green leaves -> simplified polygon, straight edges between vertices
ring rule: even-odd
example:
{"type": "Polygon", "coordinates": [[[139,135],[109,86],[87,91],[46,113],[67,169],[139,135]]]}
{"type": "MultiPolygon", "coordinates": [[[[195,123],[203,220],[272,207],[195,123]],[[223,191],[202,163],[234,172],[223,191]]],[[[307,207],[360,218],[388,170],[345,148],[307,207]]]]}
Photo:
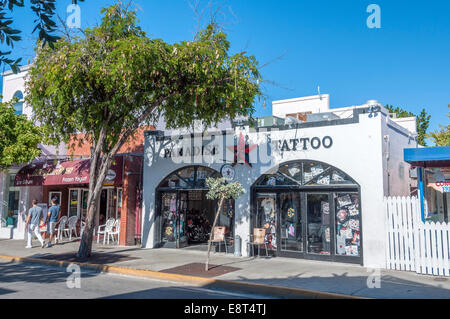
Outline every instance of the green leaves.
{"type": "MultiPolygon", "coordinates": [[[[430,134],[426,137],[431,139],[435,144],[435,146],[450,146],[450,125],[445,126],[441,125],[440,124],[440,129],[430,133],[430,134]]],[[[449,114],[448,112],[446,116],[450,118],[450,111],[449,114]]],[[[448,105],[449,110],[450,109],[450,105],[448,105]]]]}
{"type": "Polygon", "coordinates": [[[391,105],[384,106],[389,110],[390,113],[395,113],[398,118],[407,117],[416,117],[416,127],[418,136],[417,138],[420,145],[426,146],[425,138],[426,138],[430,120],[432,115],[428,115],[424,108],[418,116],[410,112],[405,110],[398,107],[394,107],[391,105]]]}
{"type": "MultiPolygon", "coordinates": [[[[44,45],[48,43],[51,47],[60,38],[52,34],[56,31],[56,24],[53,20],[55,9],[56,0],[30,0],[31,10],[35,13],[36,17],[34,21],[36,24],[33,33],[38,31],[39,40],[42,40],[44,45]]],[[[13,18],[6,16],[5,9],[6,8],[11,12],[13,12],[14,7],[24,7],[24,0],[0,0],[0,41],[3,45],[5,41],[7,46],[13,48],[15,42],[21,41],[20,31],[9,26],[14,22],[13,18]]],[[[13,60],[6,57],[12,52],[8,51],[6,52],[0,52],[0,64],[8,64],[14,73],[19,72],[19,64],[23,58],[13,60]]],[[[73,0],[72,3],[77,4],[77,2],[84,2],[84,0],[73,0]]]]}
{"type": "Polygon", "coordinates": [[[206,198],[212,200],[216,200],[224,198],[225,199],[235,199],[239,197],[244,193],[244,189],[239,182],[231,182],[227,179],[223,177],[219,178],[207,178],[206,183],[209,189],[208,193],[206,194],[206,198]]]}
{"type": "Polygon", "coordinates": [[[219,31],[215,25],[211,25],[197,35],[195,41],[170,44],[160,39],[149,39],[136,23],[136,13],[115,5],[101,11],[104,15],[100,26],[85,30],[85,37],[69,41],[61,39],[56,42],[53,50],[47,45],[37,47],[37,57],[29,72],[29,79],[27,83],[27,101],[33,107],[36,117],[43,125],[47,135],[55,140],[67,140],[72,134],[80,132],[89,133],[96,142],[103,131],[107,134],[102,149],[105,154],[112,150],[121,142],[120,136],[128,134],[142,124],[153,124],[161,115],[165,116],[168,128],[190,127],[194,121],[199,120],[208,126],[224,119],[252,115],[254,98],[261,95],[258,83],[260,76],[255,58],[242,52],[234,55],[228,53],[230,45],[225,34],[219,31]]]}
{"type": "Polygon", "coordinates": [[[14,99],[7,103],[0,103],[0,170],[7,169],[14,164],[26,163],[39,156],[41,151],[38,147],[38,145],[42,140],[42,133],[39,128],[35,126],[32,122],[27,119],[25,115],[15,115],[13,106],[18,100],[14,99]]]}

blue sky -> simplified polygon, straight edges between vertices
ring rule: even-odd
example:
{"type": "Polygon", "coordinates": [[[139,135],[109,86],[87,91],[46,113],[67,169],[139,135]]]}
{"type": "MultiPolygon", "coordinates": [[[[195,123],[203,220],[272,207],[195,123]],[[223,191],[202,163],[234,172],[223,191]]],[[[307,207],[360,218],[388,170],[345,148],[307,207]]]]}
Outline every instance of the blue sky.
{"type": "MultiPolygon", "coordinates": [[[[261,65],[276,59],[260,71],[267,82],[264,89],[269,101],[316,94],[319,84],[322,92],[330,94],[331,107],[340,107],[363,104],[370,99],[377,99],[383,104],[392,104],[418,114],[424,107],[432,117],[429,130],[436,130],[441,123],[447,125],[450,119],[446,116],[450,102],[450,1],[444,0],[415,1],[409,0],[329,0],[297,0],[293,1],[283,0],[231,0],[219,2],[224,5],[225,25],[234,52],[246,51],[256,56],[261,65]],[[366,11],[367,6],[374,3],[381,7],[381,29],[369,29],[365,23],[369,15],[366,11]]],[[[186,0],[134,0],[140,7],[138,15],[142,27],[150,37],[162,38],[170,43],[192,39],[197,23],[193,12],[186,0]]],[[[23,41],[14,48],[14,57],[23,57],[25,61],[33,57],[33,17],[30,10],[18,9],[13,12],[16,19],[14,26],[23,30],[23,41]]],[[[115,2],[111,0],[87,0],[80,4],[82,28],[94,26],[100,22],[100,9],[115,2]]],[[[67,5],[71,4],[71,0],[58,0],[58,13],[65,18],[67,5]]],[[[269,102],[267,108],[258,107],[257,116],[271,114],[271,107],[269,102]]]]}

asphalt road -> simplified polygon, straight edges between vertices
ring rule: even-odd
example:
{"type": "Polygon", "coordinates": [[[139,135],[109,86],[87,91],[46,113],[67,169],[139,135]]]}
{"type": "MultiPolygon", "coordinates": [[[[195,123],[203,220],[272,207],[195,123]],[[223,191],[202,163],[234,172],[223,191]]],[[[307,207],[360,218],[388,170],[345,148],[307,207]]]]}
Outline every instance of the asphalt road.
{"type": "Polygon", "coordinates": [[[81,274],[77,277],[77,272],[72,272],[62,268],[31,264],[16,263],[0,261],[0,299],[94,299],[98,298],[143,299],[239,299],[264,298],[260,296],[255,296],[195,287],[178,283],[111,274],[102,274],[91,271],[81,270],[81,274]]]}

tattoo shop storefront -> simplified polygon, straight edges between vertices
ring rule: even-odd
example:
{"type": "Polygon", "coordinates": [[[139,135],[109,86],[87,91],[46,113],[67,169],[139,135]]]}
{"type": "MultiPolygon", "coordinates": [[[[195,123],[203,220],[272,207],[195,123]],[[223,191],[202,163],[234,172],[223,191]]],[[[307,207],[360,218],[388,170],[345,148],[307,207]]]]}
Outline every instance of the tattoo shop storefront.
{"type": "MultiPolygon", "coordinates": [[[[252,129],[247,125],[235,126],[229,130],[186,135],[182,137],[159,131],[145,131],[145,143],[143,187],[143,233],[142,248],[174,247],[181,248],[192,245],[198,240],[205,242],[217,204],[207,200],[205,196],[207,189],[205,183],[206,177],[225,176],[240,183],[246,191],[241,197],[228,202],[217,224],[226,227],[230,247],[228,253],[235,251],[232,243],[234,236],[240,236],[242,244],[239,251],[244,256],[251,256],[254,246],[250,245],[255,229],[264,229],[265,243],[261,248],[262,255],[266,247],[270,255],[363,264],[368,267],[383,267],[385,260],[384,216],[383,196],[387,196],[386,165],[383,157],[384,143],[382,127],[387,122],[385,113],[378,112],[377,116],[358,110],[352,119],[328,121],[252,129]],[[198,225],[203,225],[202,235],[195,231],[198,225]]],[[[406,133],[391,142],[390,148],[396,147],[397,140],[407,142],[409,137],[406,133]]],[[[391,177],[390,182],[391,188],[398,183],[391,177]]],[[[398,134],[393,129],[391,134],[398,134]]]]}

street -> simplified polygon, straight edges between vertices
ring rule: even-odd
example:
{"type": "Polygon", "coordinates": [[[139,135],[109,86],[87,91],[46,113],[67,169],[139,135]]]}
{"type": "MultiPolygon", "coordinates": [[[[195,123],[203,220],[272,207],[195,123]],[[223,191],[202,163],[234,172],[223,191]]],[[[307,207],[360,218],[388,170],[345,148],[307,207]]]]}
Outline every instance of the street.
{"type": "Polygon", "coordinates": [[[80,288],[76,288],[75,274],[68,272],[63,268],[0,261],[0,299],[94,299],[99,298],[144,299],[233,299],[264,298],[260,296],[253,296],[223,291],[219,291],[190,286],[180,283],[173,283],[155,280],[110,274],[103,274],[85,270],[81,270],[80,288]]]}

